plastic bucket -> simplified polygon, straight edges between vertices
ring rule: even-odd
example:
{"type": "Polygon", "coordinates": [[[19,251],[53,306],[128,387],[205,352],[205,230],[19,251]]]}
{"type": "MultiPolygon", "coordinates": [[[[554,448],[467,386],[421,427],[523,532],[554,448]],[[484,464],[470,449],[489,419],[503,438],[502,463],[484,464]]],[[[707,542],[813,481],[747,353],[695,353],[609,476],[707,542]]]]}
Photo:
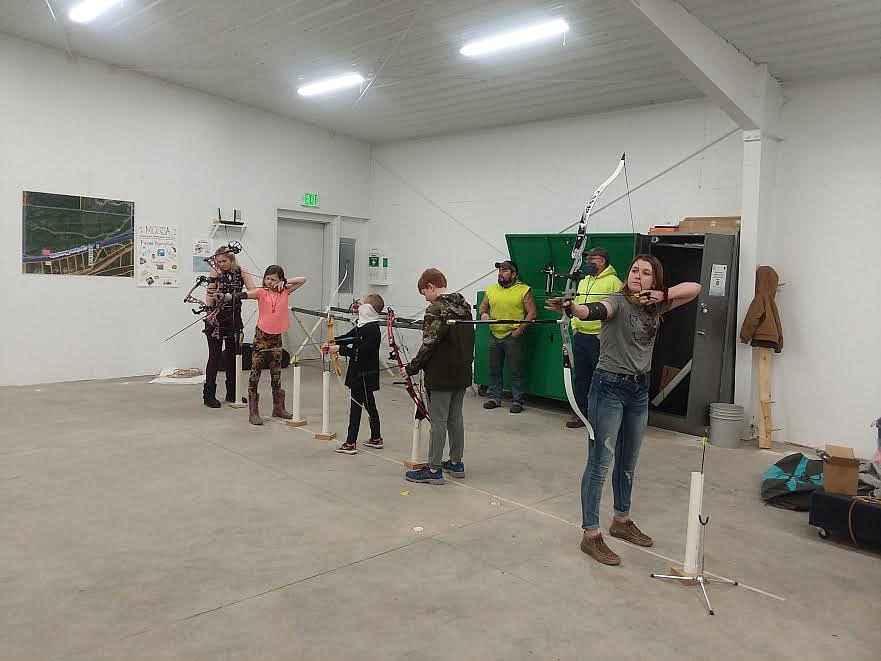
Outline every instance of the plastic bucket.
{"type": "Polygon", "coordinates": [[[743,426],[744,406],[726,403],[710,403],[710,428],[709,443],[715,446],[727,448],[739,448],[743,426]]]}

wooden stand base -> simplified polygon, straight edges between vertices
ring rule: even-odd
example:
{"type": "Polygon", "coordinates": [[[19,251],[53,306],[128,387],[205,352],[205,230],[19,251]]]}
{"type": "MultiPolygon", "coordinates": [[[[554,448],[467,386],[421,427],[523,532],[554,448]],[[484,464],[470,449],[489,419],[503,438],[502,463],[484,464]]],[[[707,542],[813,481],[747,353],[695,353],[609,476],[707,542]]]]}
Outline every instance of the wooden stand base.
{"type": "MultiPolygon", "coordinates": [[[[687,577],[688,575],[683,572],[682,569],[675,567],[671,567],[670,574],[674,576],[687,577]]],[[[678,581],[681,586],[692,586],[697,585],[697,579],[688,580],[678,581]]]]}
{"type": "Polygon", "coordinates": [[[306,419],[300,419],[298,420],[290,420],[286,422],[286,425],[292,427],[300,427],[306,425],[307,423],[306,419]]]}
{"type": "Polygon", "coordinates": [[[427,462],[415,462],[409,459],[403,461],[405,467],[411,470],[418,470],[427,467],[427,462]]]}
{"type": "Polygon", "coordinates": [[[330,432],[324,433],[326,432],[319,432],[314,435],[314,439],[321,440],[332,440],[336,439],[336,433],[330,432]]]}

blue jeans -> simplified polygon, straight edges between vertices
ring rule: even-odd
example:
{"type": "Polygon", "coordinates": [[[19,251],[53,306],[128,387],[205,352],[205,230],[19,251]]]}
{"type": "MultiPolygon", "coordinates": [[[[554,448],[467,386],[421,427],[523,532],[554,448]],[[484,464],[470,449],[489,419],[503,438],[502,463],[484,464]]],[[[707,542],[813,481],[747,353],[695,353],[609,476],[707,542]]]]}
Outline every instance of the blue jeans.
{"type": "Polygon", "coordinates": [[[589,441],[588,459],[582,479],[581,488],[583,522],[582,526],[586,531],[599,529],[599,507],[606,474],[614,458],[613,476],[614,514],[627,517],[630,511],[632,487],[638,456],[647,425],[648,413],[648,375],[643,375],[639,382],[630,375],[618,374],[596,369],[590,388],[588,418],[594,430],[595,438],[589,441]]]}
{"type": "Polygon", "coordinates": [[[489,350],[489,369],[490,383],[488,391],[489,398],[497,403],[501,403],[503,378],[503,366],[506,359],[511,377],[513,403],[523,404],[524,398],[522,379],[522,346],[523,336],[515,337],[509,334],[500,340],[490,333],[489,350]]]}
{"type": "Polygon", "coordinates": [[[574,369],[574,391],[576,402],[582,412],[587,413],[589,405],[589,392],[594,372],[600,355],[600,345],[598,335],[578,332],[573,332],[574,369]]]}

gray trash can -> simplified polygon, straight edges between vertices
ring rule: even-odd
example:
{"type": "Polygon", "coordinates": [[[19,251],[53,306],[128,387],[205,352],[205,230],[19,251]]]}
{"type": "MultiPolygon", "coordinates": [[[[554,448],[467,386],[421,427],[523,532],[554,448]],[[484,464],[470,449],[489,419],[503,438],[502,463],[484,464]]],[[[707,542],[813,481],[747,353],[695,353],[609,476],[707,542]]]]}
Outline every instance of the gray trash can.
{"type": "Polygon", "coordinates": [[[710,403],[710,428],[709,443],[715,446],[727,448],[739,448],[743,426],[744,407],[739,405],[726,403],[710,403]]]}

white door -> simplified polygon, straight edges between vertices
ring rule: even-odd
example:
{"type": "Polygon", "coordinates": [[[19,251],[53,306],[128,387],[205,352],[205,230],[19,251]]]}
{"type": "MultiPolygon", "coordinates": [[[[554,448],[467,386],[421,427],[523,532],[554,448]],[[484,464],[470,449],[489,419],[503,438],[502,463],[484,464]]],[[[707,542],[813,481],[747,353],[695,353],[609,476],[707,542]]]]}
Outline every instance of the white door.
{"type": "MultiPolygon", "coordinates": [[[[277,248],[278,263],[283,267],[286,277],[305,276],[308,281],[290,297],[290,305],[315,310],[323,310],[322,299],[327,288],[324,282],[325,231],[329,231],[330,224],[318,222],[278,219],[277,248]]],[[[293,355],[302,344],[305,334],[293,316],[284,343],[287,350],[293,355]]],[[[318,351],[311,343],[307,343],[300,354],[304,358],[315,358],[320,355],[318,351]]],[[[311,331],[320,317],[297,314],[301,321],[311,331]]],[[[313,336],[318,343],[322,342],[324,327],[319,326],[313,336]]]]}

